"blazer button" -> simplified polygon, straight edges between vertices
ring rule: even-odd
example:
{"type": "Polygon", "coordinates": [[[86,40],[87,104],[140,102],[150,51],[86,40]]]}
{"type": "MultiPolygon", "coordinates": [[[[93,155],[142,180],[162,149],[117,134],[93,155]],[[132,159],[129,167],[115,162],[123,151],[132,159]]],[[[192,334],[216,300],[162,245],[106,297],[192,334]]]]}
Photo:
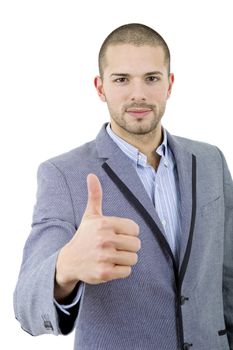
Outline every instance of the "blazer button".
{"type": "Polygon", "coordinates": [[[184,305],[187,300],[189,300],[189,298],[184,296],[181,296],[180,299],[180,304],[183,305],[184,305]]]}
{"type": "Polygon", "coordinates": [[[49,330],[53,330],[53,327],[51,322],[49,321],[44,321],[44,325],[45,329],[49,330]]]}
{"type": "Polygon", "coordinates": [[[183,346],[182,350],[189,350],[190,348],[190,347],[194,346],[192,344],[188,343],[184,343],[183,346]]]}

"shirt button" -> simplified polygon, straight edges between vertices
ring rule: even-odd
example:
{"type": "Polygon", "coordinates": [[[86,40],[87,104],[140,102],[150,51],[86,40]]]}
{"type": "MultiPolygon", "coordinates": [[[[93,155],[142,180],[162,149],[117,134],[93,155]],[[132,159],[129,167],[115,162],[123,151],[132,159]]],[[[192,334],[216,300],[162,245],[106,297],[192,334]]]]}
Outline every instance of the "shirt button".
{"type": "Polygon", "coordinates": [[[167,223],[166,220],[162,220],[163,227],[164,225],[165,227],[167,223]]]}

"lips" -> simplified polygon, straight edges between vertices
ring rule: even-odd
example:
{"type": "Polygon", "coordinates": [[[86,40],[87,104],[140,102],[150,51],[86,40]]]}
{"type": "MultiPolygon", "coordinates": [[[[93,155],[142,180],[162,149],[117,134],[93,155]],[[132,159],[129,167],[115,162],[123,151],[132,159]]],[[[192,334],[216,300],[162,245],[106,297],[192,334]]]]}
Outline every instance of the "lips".
{"type": "Polygon", "coordinates": [[[148,115],[152,110],[147,108],[130,108],[125,111],[132,116],[137,117],[144,117],[148,115]]]}
{"type": "Polygon", "coordinates": [[[152,110],[150,109],[146,108],[148,109],[142,108],[131,108],[126,110],[128,111],[126,112],[140,113],[142,113],[147,112],[152,110]]]}

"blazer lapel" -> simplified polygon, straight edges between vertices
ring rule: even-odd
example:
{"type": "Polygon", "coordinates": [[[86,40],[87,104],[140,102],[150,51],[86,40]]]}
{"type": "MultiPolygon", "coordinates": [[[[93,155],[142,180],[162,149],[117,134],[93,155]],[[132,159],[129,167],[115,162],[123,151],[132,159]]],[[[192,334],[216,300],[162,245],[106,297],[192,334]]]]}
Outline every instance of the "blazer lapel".
{"type": "Polygon", "coordinates": [[[180,191],[181,211],[181,221],[182,233],[180,247],[180,251],[179,266],[181,271],[183,265],[184,270],[184,264],[187,265],[191,249],[195,217],[196,207],[196,157],[190,153],[178,142],[176,138],[172,136],[168,133],[168,142],[171,149],[175,158],[177,168],[179,187],[180,191]]]}

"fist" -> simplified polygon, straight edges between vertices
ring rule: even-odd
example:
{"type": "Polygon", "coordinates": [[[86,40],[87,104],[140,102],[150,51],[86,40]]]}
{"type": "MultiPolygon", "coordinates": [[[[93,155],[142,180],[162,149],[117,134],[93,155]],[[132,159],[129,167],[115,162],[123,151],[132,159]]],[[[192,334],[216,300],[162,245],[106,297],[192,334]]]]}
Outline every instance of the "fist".
{"type": "Polygon", "coordinates": [[[98,177],[93,174],[89,174],[87,178],[88,197],[87,204],[81,223],[77,231],[69,243],[62,248],[58,257],[57,266],[57,282],[63,284],[72,284],[82,281],[91,284],[96,284],[105,282],[120,278],[125,278],[130,275],[132,268],[138,261],[138,257],[137,253],[141,247],[141,243],[138,237],[139,233],[139,226],[133,221],[127,218],[104,216],[102,213],[102,188],[98,177]]]}

